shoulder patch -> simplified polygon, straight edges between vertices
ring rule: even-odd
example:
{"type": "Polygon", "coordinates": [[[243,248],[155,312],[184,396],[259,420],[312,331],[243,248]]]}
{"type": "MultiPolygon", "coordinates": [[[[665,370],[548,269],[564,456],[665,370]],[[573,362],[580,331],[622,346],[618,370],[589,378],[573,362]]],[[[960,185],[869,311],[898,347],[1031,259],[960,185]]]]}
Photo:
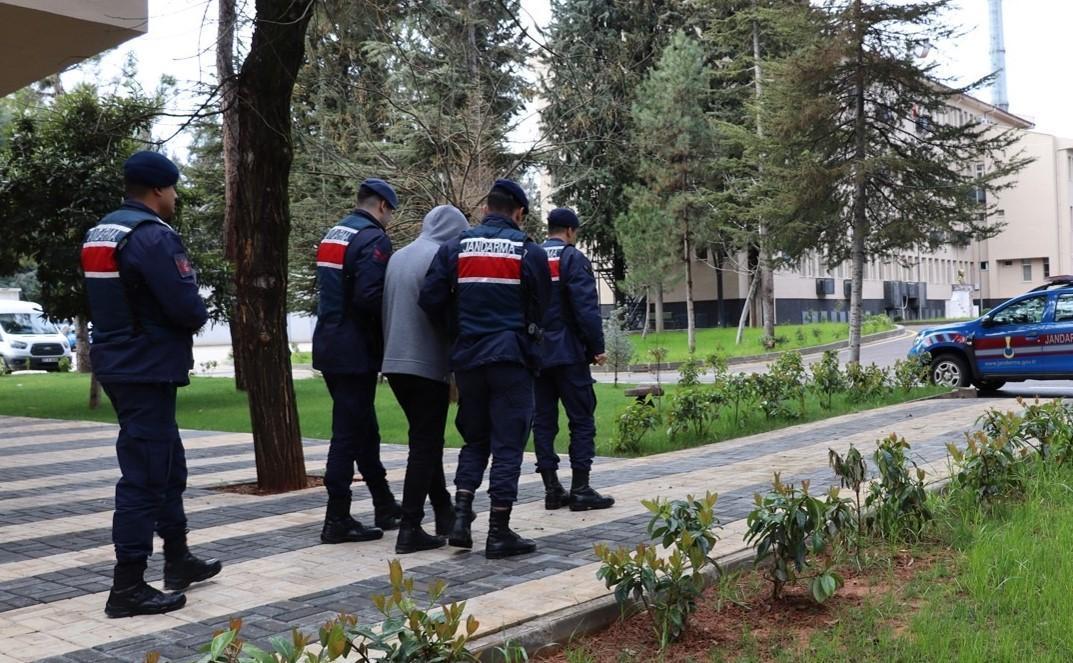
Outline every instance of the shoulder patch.
{"type": "Polygon", "coordinates": [[[181,278],[191,278],[194,274],[194,270],[192,265],[185,253],[178,253],[173,256],[176,267],[181,278]]]}

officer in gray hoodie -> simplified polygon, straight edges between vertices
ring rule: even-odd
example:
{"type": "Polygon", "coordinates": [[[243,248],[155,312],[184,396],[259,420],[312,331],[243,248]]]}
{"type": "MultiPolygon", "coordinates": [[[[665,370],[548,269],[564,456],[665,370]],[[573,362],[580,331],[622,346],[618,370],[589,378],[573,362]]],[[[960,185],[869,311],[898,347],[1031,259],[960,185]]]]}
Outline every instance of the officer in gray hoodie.
{"type": "Polygon", "coordinates": [[[388,264],[384,289],[383,318],[385,346],[382,370],[407,418],[409,429],[409,454],[403,492],[402,507],[403,514],[396,546],[396,554],[404,554],[441,547],[453,524],[454,516],[450,495],[447,490],[443,468],[444,435],[449,405],[449,338],[434,326],[418,304],[419,293],[429,266],[440,245],[458,238],[469,225],[464,215],[455,206],[443,205],[432,209],[424,218],[421,234],[415,241],[394,254],[388,264]],[[427,533],[421,528],[426,497],[430,498],[435,516],[436,537],[427,533]]]}

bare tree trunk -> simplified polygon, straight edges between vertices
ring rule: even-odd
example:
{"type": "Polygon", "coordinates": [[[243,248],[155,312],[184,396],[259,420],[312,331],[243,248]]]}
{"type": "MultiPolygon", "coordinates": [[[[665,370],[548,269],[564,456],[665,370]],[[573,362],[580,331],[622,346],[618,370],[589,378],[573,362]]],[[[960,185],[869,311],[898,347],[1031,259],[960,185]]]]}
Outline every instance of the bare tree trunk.
{"type": "MultiPolygon", "coordinates": [[[[761,317],[765,336],[771,338],[775,335],[774,281],[771,260],[770,242],[765,220],[761,218],[758,225],[759,249],[758,261],[759,267],[761,317]]],[[[756,109],[756,135],[762,140],[764,136],[761,105],[763,92],[759,30],[759,25],[755,17],[757,2],[753,0],[754,19],[752,23],[752,36],[756,109]]],[[[759,175],[763,177],[763,163],[761,158],[757,165],[759,175]]]]}
{"type": "Polygon", "coordinates": [[[759,280],[759,269],[750,275],[750,285],[742,310],[738,323],[735,344],[740,345],[742,341],[744,327],[749,316],[754,296],[758,288],[759,280]]]}
{"type": "Polygon", "coordinates": [[[693,295],[693,270],[691,250],[691,245],[688,232],[684,236],[683,246],[685,253],[685,261],[686,273],[685,290],[687,321],[687,341],[688,353],[693,354],[696,350],[696,338],[695,317],[693,295]]]}
{"type": "Polygon", "coordinates": [[[646,337],[649,331],[651,321],[650,308],[650,294],[651,290],[646,288],[645,295],[645,312],[642,330],[642,338],[646,337]]]}
{"type": "Polygon", "coordinates": [[[663,298],[663,287],[661,283],[655,287],[655,329],[656,333],[661,333],[665,330],[664,323],[663,298]]]}
{"type": "Polygon", "coordinates": [[[95,409],[99,406],[100,398],[100,385],[92,369],[88,325],[87,320],[81,316],[75,319],[76,335],[76,359],[78,373],[90,373],[90,383],[88,399],[88,409],[95,409]]]}
{"type": "Polygon", "coordinates": [[[239,163],[234,202],[228,205],[228,225],[233,229],[236,285],[235,358],[242,365],[247,387],[259,488],[270,491],[296,490],[306,486],[304,459],[286,333],[288,242],[290,228],[288,188],[293,152],[291,133],[291,99],[295,79],[304,54],[304,35],[313,10],[313,0],[257,0],[256,21],[249,52],[237,80],[238,149],[239,163]]]}
{"type": "Polygon", "coordinates": [[[854,5],[856,36],[855,117],[855,146],[854,150],[855,176],[853,199],[852,203],[851,294],[849,332],[849,363],[860,363],[861,330],[862,324],[862,290],[867,228],[866,201],[866,184],[864,174],[864,162],[867,155],[866,140],[865,94],[863,36],[861,29],[861,0],[855,0],[854,5]]]}
{"type": "MultiPolygon", "coordinates": [[[[237,19],[236,0],[218,0],[218,26],[216,62],[221,114],[221,136],[224,171],[224,193],[225,209],[223,229],[224,255],[233,262],[235,258],[234,206],[237,200],[236,189],[238,185],[238,138],[239,134],[238,117],[238,108],[236,104],[236,82],[234,66],[234,38],[237,19]]],[[[232,343],[232,359],[234,367],[236,390],[245,391],[245,383],[238,348],[241,330],[235,321],[235,311],[228,311],[229,330],[232,343]]]]}

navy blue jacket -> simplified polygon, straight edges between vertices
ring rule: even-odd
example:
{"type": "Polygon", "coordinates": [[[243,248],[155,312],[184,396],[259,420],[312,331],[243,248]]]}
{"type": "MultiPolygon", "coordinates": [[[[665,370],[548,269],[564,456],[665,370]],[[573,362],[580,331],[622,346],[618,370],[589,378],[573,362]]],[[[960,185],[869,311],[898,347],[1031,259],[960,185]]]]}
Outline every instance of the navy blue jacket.
{"type": "Polygon", "coordinates": [[[82,252],[82,261],[94,327],[90,351],[94,372],[102,382],[188,384],[193,362],[192,337],[208,320],[207,308],[199,293],[195,272],[177,233],[146,206],[134,201],[126,201],[119,210],[103,218],[99,225],[89,231],[82,252]],[[122,227],[134,228],[124,234],[122,227]]]}
{"type": "Polygon", "coordinates": [[[543,367],[591,363],[596,356],[604,352],[604,337],[596,283],[591,264],[585,255],[576,248],[557,238],[550,238],[542,245],[547,253],[553,286],[553,294],[546,314],[543,320],[544,338],[540,348],[543,367]]]}
{"type": "Polygon", "coordinates": [[[325,373],[356,374],[379,373],[383,357],[382,306],[386,267],[392,251],[392,245],[382,226],[367,212],[359,210],[342,220],[325,235],[317,253],[319,302],[317,321],[313,337],[313,368],[325,373]],[[350,236],[348,241],[338,240],[340,233],[350,236]]]}
{"type": "Polygon", "coordinates": [[[544,317],[551,296],[551,280],[546,252],[525,235],[511,219],[489,214],[478,227],[465,232],[461,238],[442,245],[430,265],[419,298],[419,304],[434,323],[454,338],[451,354],[451,368],[456,371],[472,369],[486,364],[502,362],[520,364],[535,370],[539,368],[540,324],[544,317]],[[465,263],[460,284],[460,255],[465,263]]]}

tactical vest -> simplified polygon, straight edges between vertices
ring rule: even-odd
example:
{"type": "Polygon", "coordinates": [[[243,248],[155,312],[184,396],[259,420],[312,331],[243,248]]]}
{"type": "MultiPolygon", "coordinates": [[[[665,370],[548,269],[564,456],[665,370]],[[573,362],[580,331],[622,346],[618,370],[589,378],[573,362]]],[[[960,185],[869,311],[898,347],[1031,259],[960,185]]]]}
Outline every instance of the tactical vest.
{"type": "Polygon", "coordinates": [[[85,286],[90,308],[95,340],[106,342],[112,337],[120,338],[130,336],[141,331],[141,322],[134,313],[119,271],[119,253],[128,240],[130,232],[143,223],[154,222],[163,224],[162,220],[145,211],[121,209],[106,216],[94,227],[87,232],[81,251],[81,264],[85,279],[85,286]]]}
{"type": "Polygon", "coordinates": [[[353,276],[345,266],[345,255],[350,243],[362,230],[378,227],[376,223],[363,215],[350,214],[328,231],[319,244],[316,259],[319,296],[317,314],[319,318],[330,320],[342,318],[347,313],[353,276]]]}
{"type": "Polygon", "coordinates": [[[524,332],[526,327],[522,281],[522,264],[526,234],[520,230],[483,224],[465,231],[461,236],[457,270],[458,331],[461,337],[488,335],[508,331],[524,332]]]}

